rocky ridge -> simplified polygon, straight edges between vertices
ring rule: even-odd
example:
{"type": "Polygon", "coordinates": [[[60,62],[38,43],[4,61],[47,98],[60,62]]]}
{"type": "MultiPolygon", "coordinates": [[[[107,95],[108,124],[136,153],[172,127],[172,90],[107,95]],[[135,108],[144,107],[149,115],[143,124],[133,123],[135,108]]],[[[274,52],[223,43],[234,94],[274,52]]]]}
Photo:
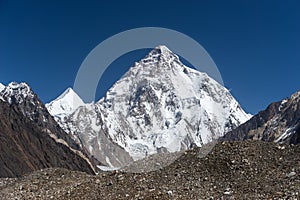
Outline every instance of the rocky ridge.
{"type": "Polygon", "coordinates": [[[291,96],[291,97],[278,102],[273,103],[269,105],[266,109],[260,112],[252,118],[247,122],[239,127],[227,133],[221,140],[259,140],[273,142],[292,144],[300,144],[300,92],[297,92],[291,96]]]}
{"type": "Polygon", "coordinates": [[[47,131],[30,120],[23,115],[18,106],[9,104],[1,100],[0,101],[0,177],[18,177],[30,172],[44,168],[55,167],[60,167],[72,170],[84,171],[93,175],[94,172],[90,164],[75,152],[70,150],[70,148],[51,137],[47,131]]]}
{"type": "Polygon", "coordinates": [[[65,166],[70,169],[82,170],[93,174],[95,163],[88,158],[88,156],[73,139],[64,132],[50,114],[42,102],[26,83],[19,83],[13,82],[2,88],[0,93],[2,110],[0,116],[2,120],[1,130],[2,140],[2,146],[1,157],[4,165],[7,165],[2,168],[4,172],[0,176],[19,176],[27,172],[43,168],[65,166]],[[80,163],[74,169],[72,166],[77,164],[80,163]],[[14,167],[11,165],[16,165],[19,162],[19,166],[14,167]],[[63,155],[57,155],[58,151],[63,155]],[[63,158],[69,154],[69,158],[63,158]],[[55,158],[50,158],[51,154],[55,158]],[[11,162],[13,158],[16,162],[11,162]],[[21,157],[17,157],[19,153],[21,157]],[[78,167],[82,164],[82,168],[78,167]],[[59,150],[64,149],[63,152],[59,150]]]}

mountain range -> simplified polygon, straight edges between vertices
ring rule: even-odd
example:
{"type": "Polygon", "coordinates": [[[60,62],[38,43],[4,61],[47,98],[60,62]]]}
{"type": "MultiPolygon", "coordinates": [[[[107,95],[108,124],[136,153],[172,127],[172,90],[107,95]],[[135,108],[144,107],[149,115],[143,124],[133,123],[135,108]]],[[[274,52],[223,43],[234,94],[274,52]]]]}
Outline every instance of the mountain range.
{"type": "Polygon", "coordinates": [[[275,102],[269,105],[265,110],[260,112],[256,115],[252,117],[249,121],[237,128],[227,133],[221,140],[260,140],[264,141],[291,144],[300,144],[300,92],[297,92],[291,96],[291,97],[278,102],[275,102]]]}
{"type": "Polygon", "coordinates": [[[182,64],[178,57],[165,46],[161,45],[155,48],[144,58],[129,69],[107,92],[104,97],[97,102],[85,104],[73,90],[69,88],[55,100],[46,105],[49,111],[65,131],[70,134],[92,155],[102,163],[109,167],[120,167],[128,164],[133,160],[138,160],[152,154],[185,150],[200,146],[218,138],[248,120],[252,116],[246,114],[227,89],[215,81],[206,74],[197,71],[182,64]]]}
{"type": "Polygon", "coordinates": [[[59,126],[36,95],[27,84],[23,83],[19,84],[14,82],[3,88],[0,94],[0,139],[0,177],[14,177],[23,175],[25,173],[31,172],[39,169],[53,167],[61,167],[74,170],[84,171],[91,174],[95,173],[94,168],[87,156],[82,153],[83,151],[75,143],[59,126]]]}
{"type": "Polygon", "coordinates": [[[298,144],[300,140],[299,133],[300,109],[299,111],[300,92],[296,93],[289,98],[279,102],[273,103],[265,110],[253,116],[245,112],[227,89],[206,74],[185,66],[175,54],[165,46],[161,45],[154,49],[140,61],[135,63],[107,92],[103,98],[96,102],[85,103],[70,87],[58,97],[45,105],[26,83],[19,83],[13,82],[5,86],[0,83],[0,122],[1,126],[0,157],[1,161],[0,176],[5,177],[13,177],[42,168],[59,167],[87,172],[93,174],[99,170],[109,170],[118,169],[155,154],[166,154],[180,152],[199,147],[216,140],[259,140],[282,143],[298,144]]]}

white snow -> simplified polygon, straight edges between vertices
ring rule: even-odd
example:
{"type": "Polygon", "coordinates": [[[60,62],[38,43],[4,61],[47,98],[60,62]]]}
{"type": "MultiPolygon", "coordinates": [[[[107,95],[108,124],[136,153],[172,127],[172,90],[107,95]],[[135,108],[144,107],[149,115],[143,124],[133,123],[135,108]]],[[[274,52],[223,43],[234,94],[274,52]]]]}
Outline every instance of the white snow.
{"type": "Polygon", "coordinates": [[[48,104],[46,104],[46,107],[51,115],[62,120],[65,117],[69,115],[75,111],[78,107],[85,105],[81,98],[70,88],[69,88],[64,92],[57,98],[48,104]]]}
{"type": "Polygon", "coordinates": [[[1,83],[0,84],[0,92],[4,90],[5,86],[1,83]]]}
{"type": "Polygon", "coordinates": [[[287,129],[286,130],[283,134],[279,135],[281,136],[279,137],[275,140],[275,142],[279,142],[285,139],[291,135],[295,132],[295,128],[297,127],[294,126],[292,127],[291,127],[287,129]]]}
{"type": "Polygon", "coordinates": [[[97,165],[97,169],[98,168],[103,171],[115,171],[120,169],[121,168],[114,167],[110,167],[97,165]]]}
{"type": "Polygon", "coordinates": [[[284,108],[285,104],[289,101],[286,99],[285,99],[283,100],[282,100],[280,105],[278,109],[279,111],[283,110],[281,109],[284,108]]]}
{"type": "Polygon", "coordinates": [[[4,87],[1,92],[2,97],[7,100],[10,104],[14,102],[14,103],[21,104],[26,98],[33,99],[35,95],[34,94],[28,84],[23,82],[22,83],[12,82],[7,85],[9,86],[4,87]]]}

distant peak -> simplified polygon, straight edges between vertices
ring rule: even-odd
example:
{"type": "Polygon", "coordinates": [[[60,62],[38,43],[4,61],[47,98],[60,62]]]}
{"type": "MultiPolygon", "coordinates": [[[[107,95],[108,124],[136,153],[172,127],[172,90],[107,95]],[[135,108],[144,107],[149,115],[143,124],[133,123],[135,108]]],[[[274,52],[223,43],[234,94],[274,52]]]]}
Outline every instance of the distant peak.
{"type": "Polygon", "coordinates": [[[67,88],[58,98],[57,96],[57,101],[59,99],[63,99],[65,96],[70,95],[77,95],[72,88],[68,87],[70,88],[67,88]]]}
{"type": "Polygon", "coordinates": [[[14,81],[14,82],[9,83],[8,86],[8,87],[13,89],[22,88],[30,88],[28,84],[24,82],[19,83],[14,81]]]}
{"type": "Polygon", "coordinates": [[[12,82],[8,84],[1,92],[4,98],[7,99],[10,104],[15,103],[21,104],[27,97],[32,98],[34,98],[35,94],[27,83],[23,82],[20,83],[16,82],[12,82]]]}
{"type": "Polygon", "coordinates": [[[84,104],[82,99],[79,96],[73,89],[69,87],[70,88],[68,88],[60,95],[54,100],[53,99],[52,103],[55,102],[65,101],[70,103],[71,104],[76,104],[75,107],[77,107],[77,105],[82,105],[84,104]]]}
{"type": "Polygon", "coordinates": [[[46,105],[47,108],[51,115],[59,117],[59,116],[63,117],[67,114],[73,113],[72,112],[76,109],[81,106],[85,104],[84,103],[82,100],[72,88],[67,88],[61,95],[54,100],[47,104],[46,105]]]}
{"type": "Polygon", "coordinates": [[[60,96],[56,98],[59,99],[60,99],[67,95],[67,94],[72,93],[75,91],[73,89],[69,87],[70,88],[68,88],[60,95],[58,95],[60,96]]]}
{"type": "Polygon", "coordinates": [[[8,84],[7,87],[5,87],[3,91],[5,91],[11,95],[16,94],[20,94],[20,93],[24,94],[28,93],[26,94],[32,94],[33,92],[28,84],[24,82],[19,83],[17,82],[12,82],[8,84]]]}

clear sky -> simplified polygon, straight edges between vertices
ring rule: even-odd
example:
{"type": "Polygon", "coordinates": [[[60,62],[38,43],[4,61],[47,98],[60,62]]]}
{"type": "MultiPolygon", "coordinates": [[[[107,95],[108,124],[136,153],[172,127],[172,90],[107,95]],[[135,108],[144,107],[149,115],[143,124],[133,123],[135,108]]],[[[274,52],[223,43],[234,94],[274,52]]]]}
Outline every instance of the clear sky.
{"type": "MultiPolygon", "coordinates": [[[[132,28],[152,26],[173,29],[188,35],[198,41],[209,53],[217,65],[222,75],[225,85],[232,93],[246,111],[254,114],[263,109],[270,103],[289,96],[300,89],[300,3],[296,0],[253,0],[249,1],[239,0],[217,1],[213,0],[183,1],[72,1],[57,0],[45,1],[0,0],[0,82],[7,84],[12,81],[24,81],[28,83],[44,102],[48,102],[57,96],[68,87],[72,87],[77,71],[87,54],[102,41],[115,34],[132,28]]],[[[111,65],[105,77],[98,85],[98,98],[127,70],[130,65],[144,56],[148,52],[140,50],[123,56],[111,65]]]]}

